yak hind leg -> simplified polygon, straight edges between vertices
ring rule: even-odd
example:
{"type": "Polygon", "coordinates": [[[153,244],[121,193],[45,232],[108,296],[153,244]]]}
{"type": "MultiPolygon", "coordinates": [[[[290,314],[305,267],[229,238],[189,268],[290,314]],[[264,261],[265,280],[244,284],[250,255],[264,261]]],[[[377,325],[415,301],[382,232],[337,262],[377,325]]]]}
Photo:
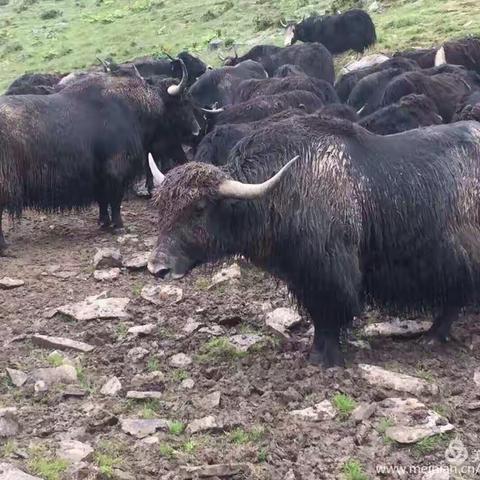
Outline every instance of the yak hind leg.
{"type": "Polygon", "coordinates": [[[6,250],[8,246],[3,233],[2,221],[3,217],[3,206],[0,206],[0,256],[4,256],[6,250]]]}
{"type": "Polygon", "coordinates": [[[449,342],[452,338],[450,333],[452,324],[459,318],[460,307],[454,306],[446,306],[434,319],[434,321],[431,327],[424,337],[423,341],[430,344],[435,343],[441,343],[443,344],[449,342]]]}
{"type": "Polygon", "coordinates": [[[329,331],[321,330],[315,326],[315,330],[312,348],[308,358],[310,362],[316,365],[321,365],[327,368],[340,366],[341,367],[345,367],[345,362],[344,357],[340,347],[340,331],[329,331]]]}
{"type": "Polygon", "coordinates": [[[110,198],[109,202],[111,210],[112,218],[112,222],[113,228],[117,230],[119,229],[123,229],[124,225],[123,220],[121,214],[121,204],[123,199],[124,191],[123,186],[119,184],[116,187],[111,189],[110,198]]]}

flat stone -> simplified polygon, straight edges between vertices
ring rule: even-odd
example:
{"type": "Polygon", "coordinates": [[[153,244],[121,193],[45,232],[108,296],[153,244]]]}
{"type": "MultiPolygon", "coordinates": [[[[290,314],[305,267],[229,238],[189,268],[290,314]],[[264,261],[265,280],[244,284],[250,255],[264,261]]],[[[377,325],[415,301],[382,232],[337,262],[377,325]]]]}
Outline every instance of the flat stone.
{"type": "Polygon", "coordinates": [[[386,55],[380,54],[373,54],[371,55],[367,55],[361,58],[360,60],[352,62],[348,64],[342,68],[341,73],[343,75],[346,73],[360,69],[373,66],[384,62],[390,58],[386,55]]]}
{"type": "Polygon", "coordinates": [[[36,393],[40,393],[48,391],[48,387],[46,383],[42,380],[39,380],[34,383],[34,392],[36,393]]]}
{"type": "Polygon", "coordinates": [[[217,421],[217,420],[214,416],[210,415],[202,418],[194,420],[187,425],[186,431],[191,434],[202,432],[212,431],[219,430],[220,426],[217,421]]]}
{"type": "Polygon", "coordinates": [[[4,278],[0,278],[0,290],[8,290],[20,287],[24,285],[26,283],[22,280],[8,277],[2,277],[4,278]]]}
{"type": "Polygon", "coordinates": [[[476,402],[472,402],[465,404],[465,407],[466,409],[471,411],[480,410],[480,401],[474,401],[476,402]]]}
{"type": "Polygon", "coordinates": [[[478,369],[474,372],[473,379],[474,383],[478,391],[479,390],[480,392],[480,369],[478,369]]]}
{"type": "Polygon", "coordinates": [[[0,408],[0,438],[8,438],[16,436],[20,431],[20,426],[17,419],[17,407],[8,407],[6,408],[0,408]]]}
{"type": "Polygon", "coordinates": [[[149,353],[150,352],[146,349],[142,347],[134,347],[127,352],[127,356],[132,362],[137,363],[144,359],[149,353]]]}
{"type": "Polygon", "coordinates": [[[102,387],[100,391],[101,394],[107,396],[114,396],[118,394],[121,390],[122,389],[122,385],[119,379],[115,376],[109,378],[105,384],[102,387]]]}
{"type": "Polygon", "coordinates": [[[396,318],[388,322],[371,323],[363,328],[363,335],[370,337],[379,337],[383,336],[394,337],[409,337],[418,335],[427,332],[431,327],[431,322],[425,321],[421,321],[403,320],[399,318],[396,318]]]}
{"type": "Polygon", "coordinates": [[[62,337],[57,337],[41,335],[32,335],[31,339],[34,344],[44,347],[62,349],[69,349],[81,352],[87,353],[92,351],[95,347],[86,343],[77,341],[62,337]]]}
{"type": "Polygon", "coordinates": [[[141,292],[141,297],[149,302],[154,304],[158,306],[162,306],[166,304],[179,303],[183,298],[183,291],[181,288],[170,285],[156,285],[152,286],[144,286],[141,292]]]}
{"type": "Polygon", "coordinates": [[[374,403],[369,403],[365,402],[359,404],[352,412],[350,417],[355,423],[359,423],[370,418],[375,412],[378,406],[374,403]]]}
{"type": "Polygon", "coordinates": [[[32,378],[34,382],[42,382],[48,387],[58,384],[69,384],[77,382],[77,374],[76,370],[73,366],[69,365],[61,365],[61,366],[49,368],[39,368],[34,370],[30,373],[29,378],[32,378]]]}
{"type": "Polygon", "coordinates": [[[60,443],[59,447],[56,452],[56,454],[59,458],[75,463],[81,462],[83,460],[93,453],[94,449],[88,444],[75,440],[65,440],[60,443]]]}
{"type": "Polygon", "coordinates": [[[122,257],[118,249],[106,248],[102,248],[97,251],[94,257],[93,262],[94,267],[96,270],[103,269],[118,267],[122,267],[122,257]]]}
{"type": "Polygon", "coordinates": [[[130,270],[138,271],[147,268],[148,259],[150,254],[149,252],[141,252],[143,253],[138,253],[131,256],[127,258],[123,261],[123,266],[130,270]]]}
{"type": "Polygon", "coordinates": [[[189,335],[191,334],[200,328],[203,324],[199,322],[195,321],[191,318],[188,318],[182,330],[185,334],[189,335]]]}
{"type": "Polygon", "coordinates": [[[388,427],[385,432],[385,435],[389,438],[401,444],[409,444],[416,443],[424,439],[432,436],[450,431],[454,429],[453,425],[447,424],[448,425],[436,426],[419,426],[415,427],[409,426],[398,426],[388,427]]]}
{"type": "Polygon", "coordinates": [[[187,378],[182,381],[180,385],[182,389],[190,389],[194,388],[195,384],[194,380],[190,378],[187,378]]]}
{"type": "Polygon", "coordinates": [[[253,472],[250,465],[246,463],[232,463],[230,464],[217,464],[198,466],[181,466],[178,470],[181,479],[185,480],[207,478],[213,477],[230,478],[239,475],[247,475],[253,472]]]}
{"type": "Polygon", "coordinates": [[[143,373],[137,374],[132,378],[131,385],[135,387],[139,387],[147,384],[150,385],[162,385],[165,380],[165,376],[163,372],[159,371],[152,371],[154,372],[143,373]]]}
{"type": "Polygon", "coordinates": [[[258,335],[254,334],[238,334],[230,337],[229,338],[230,343],[234,346],[239,350],[245,352],[249,350],[253,346],[257,344],[263,340],[263,336],[258,335]]]}
{"type": "Polygon", "coordinates": [[[279,334],[283,337],[289,338],[288,331],[290,329],[297,325],[301,322],[301,317],[298,312],[291,308],[282,307],[276,309],[271,312],[267,313],[265,323],[274,333],[279,334]]]}
{"type": "Polygon", "coordinates": [[[130,244],[136,244],[140,241],[139,240],[138,236],[134,234],[126,234],[122,235],[117,238],[117,242],[121,245],[130,244]]]}
{"type": "Polygon", "coordinates": [[[118,298],[100,298],[96,297],[89,297],[84,301],[72,304],[65,305],[58,308],[57,312],[68,316],[80,321],[85,321],[97,319],[108,319],[113,318],[128,319],[130,315],[126,312],[126,308],[130,302],[129,298],[122,297],[118,298]]]}
{"type": "Polygon", "coordinates": [[[238,264],[236,262],[230,266],[221,270],[215,274],[212,278],[212,283],[208,288],[210,289],[220,284],[237,280],[241,278],[241,270],[238,264]]]}
{"type": "Polygon", "coordinates": [[[156,391],[128,391],[126,395],[126,398],[131,399],[136,399],[140,400],[149,399],[158,399],[162,398],[162,392],[156,391]]]}
{"type": "Polygon", "coordinates": [[[194,405],[198,408],[208,410],[214,409],[220,405],[221,394],[219,391],[215,391],[208,394],[200,398],[194,399],[194,405]]]}
{"type": "Polygon", "coordinates": [[[154,435],[153,435],[142,439],[142,443],[143,443],[147,445],[153,445],[158,444],[160,440],[158,436],[154,435]]]}
{"type": "Polygon", "coordinates": [[[169,422],[164,419],[144,419],[128,418],[124,418],[120,420],[121,427],[124,432],[133,436],[140,439],[148,436],[154,434],[158,430],[162,430],[167,431],[169,427],[169,422]]]}
{"type": "Polygon", "coordinates": [[[324,400],[313,407],[309,407],[304,409],[290,411],[289,415],[295,416],[304,419],[304,420],[319,421],[335,418],[337,412],[329,400],[324,400]]]}
{"type": "Polygon", "coordinates": [[[170,358],[169,363],[172,367],[177,368],[183,368],[191,364],[192,362],[192,358],[183,353],[179,353],[174,355],[170,358]]]}
{"type": "Polygon", "coordinates": [[[148,335],[154,332],[157,326],[155,324],[149,323],[151,324],[140,325],[132,327],[128,329],[128,333],[139,335],[148,335]]]}
{"type": "Polygon", "coordinates": [[[100,282],[105,281],[112,281],[118,279],[122,271],[118,268],[111,268],[109,269],[95,270],[93,274],[93,276],[95,280],[100,282]]]}
{"type": "Polygon", "coordinates": [[[43,480],[39,477],[30,475],[20,470],[13,465],[6,463],[0,463],[0,480],[43,480]]]}
{"type": "Polygon", "coordinates": [[[23,386],[23,385],[26,381],[28,377],[28,375],[22,371],[14,369],[8,368],[6,368],[7,374],[8,374],[10,379],[14,386],[19,387],[23,386]]]}
{"type": "Polygon", "coordinates": [[[224,331],[222,327],[218,325],[214,324],[212,325],[206,326],[199,329],[199,333],[204,333],[213,336],[220,336],[224,334],[224,331]]]}
{"type": "Polygon", "coordinates": [[[390,371],[377,366],[364,364],[359,364],[358,367],[363,378],[370,384],[378,387],[390,389],[402,392],[410,393],[415,395],[432,394],[437,394],[439,390],[437,385],[429,383],[422,379],[408,375],[390,371]]]}

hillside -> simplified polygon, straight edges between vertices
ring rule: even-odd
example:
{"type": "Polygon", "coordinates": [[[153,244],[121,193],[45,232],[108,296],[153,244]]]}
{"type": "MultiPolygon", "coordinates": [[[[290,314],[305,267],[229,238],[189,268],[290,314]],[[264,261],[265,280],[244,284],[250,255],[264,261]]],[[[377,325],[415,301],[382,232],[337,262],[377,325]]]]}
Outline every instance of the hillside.
{"type": "MultiPolygon", "coordinates": [[[[282,18],[299,18],[313,11],[322,12],[330,6],[331,0],[312,1],[304,0],[58,0],[0,0],[0,89],[4,88],[15,78],[26,71],[69,71],[95,63],[95,56],[112,57],[120,61],[147,54],[154,54],[166,50],[172,53],[185,49],[199,53],[212,63],[218,62],[217,53],[207,52],[209,40],[219,37],[228,45],[234,42],[241,45],[270,42],[281,44],[283,33],[279,23],[282,18]]],[[[381,3],[381,9],[373,14],[379,40],[376,50],[387,51],[427,45],[466,34],[480,34],[480,11],[475,0],[387,0],[381,3]]],[[[345,4],[351,0],[337,0],[337,4],[345,4]]]]}

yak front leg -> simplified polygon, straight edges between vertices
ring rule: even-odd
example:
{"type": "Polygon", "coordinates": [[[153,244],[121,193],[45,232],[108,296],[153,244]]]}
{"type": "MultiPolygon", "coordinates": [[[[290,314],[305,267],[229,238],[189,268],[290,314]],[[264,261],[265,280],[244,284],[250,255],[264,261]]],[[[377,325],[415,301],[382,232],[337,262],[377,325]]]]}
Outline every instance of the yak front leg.
{"type": "Polygon", "coordinates": [[[0,256],[2,256],[5,251],[6,250],[8,245],[7,244],[4,237],[2,224],[3,218],[3,213],[4,207],[0,205],[0,256]]]}
{"type": "Polygon", "coordinates": [[[429,331],[425,335],[425,340],[429,343],[439,342],[442,343],[447,343],[451,338],[451,326],[458,318],[460,310],[460,307],[456,306],[446,306],[434,319],[434,321],[429,331]]]}
{"type": "Polygon", "coordinates": [[[314,321],[315,328],[312,348],[309,356],[309,360],[311,363],[321,365],[327,368],[339,366],[345,366],[345,362],[343,354],[340,347],[340,330],[328,331],[322,330],[316,326],[314,321]]]}

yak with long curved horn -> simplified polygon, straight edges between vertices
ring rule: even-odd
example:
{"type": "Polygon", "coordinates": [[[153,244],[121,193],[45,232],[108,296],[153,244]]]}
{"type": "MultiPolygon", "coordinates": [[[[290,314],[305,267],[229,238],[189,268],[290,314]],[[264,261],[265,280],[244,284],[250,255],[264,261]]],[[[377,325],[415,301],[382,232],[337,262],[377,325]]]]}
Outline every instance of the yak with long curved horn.
{"type": "Polygon", "coordinates": [[[97,56],[96,58],[102,65],[104,69],[105,73],[109,73],[111,72],[111,68],[109,64],[104,60],[103,60],[97,56]]]}
{"type": "Polygon", "coordinates": [[[151,153],[148,154],[148,159],[149,167],[151,171],[153,178],[154,185],[155,187],[159,187],[163,182],[165,178],[165,177],[158,168],[154,159],[151,153]]]}
{"type": "Polygon", "coordinates": [[[179,84],[177,85],[172,85],[168,87],[167,92],[172,96],[178,96],[182,94],[186,88],[188,83],[188,72],[186,67],[185,64],[182,59],[178,58],[174,60],[179,62],[181,62],[180,63],[182,70],[182,78],[179,84]]]}
{"type": "Polygon", "coordinates": [[[208,108],[199,107],[200,111],[201,111],[207,114],[218,114],[223,112],[224,110],[224,108],[223,107],[219,108],[207,109],[208,108]]]}
{"type": "Polygon", "coordinates": [[[219,186],[218,192],[220,196],[226,198],[250,200],[262,197],[276,187],[290,167],[295,163],[299,156],[297,155],[279,170],[274,176],[262,183],[258,184],[248,184],[233,180],[224,180],[219,186]]]}
{"type": "Polygon", "coordinates": [[[280,25],[284,28],[287,28],[288,24],[289,23],[284,22],[283,19],[280,19],[280,23],[279,21],[280,25]]]}

